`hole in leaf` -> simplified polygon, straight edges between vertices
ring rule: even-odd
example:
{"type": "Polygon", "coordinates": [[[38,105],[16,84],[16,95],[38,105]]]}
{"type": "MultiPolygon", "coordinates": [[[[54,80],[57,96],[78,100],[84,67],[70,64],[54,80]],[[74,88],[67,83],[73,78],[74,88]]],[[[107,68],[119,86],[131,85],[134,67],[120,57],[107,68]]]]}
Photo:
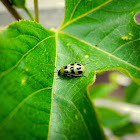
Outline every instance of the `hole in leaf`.
{"type": "Polygon", "coordinates": [[[136,23],[140,24],[140,12],[139,12],[135,15],[134,19],[136,23]]]}

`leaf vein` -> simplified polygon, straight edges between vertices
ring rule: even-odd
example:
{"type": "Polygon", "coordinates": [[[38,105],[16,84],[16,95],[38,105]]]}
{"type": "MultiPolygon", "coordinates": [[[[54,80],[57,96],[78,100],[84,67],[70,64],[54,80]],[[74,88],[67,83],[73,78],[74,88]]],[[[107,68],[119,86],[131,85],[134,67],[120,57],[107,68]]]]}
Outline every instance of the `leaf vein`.
{"type": "Polygon", "coordinates": [[[21,107],[26,101],[34,95],[41,91],[48,89],[52,89],[52,87],[45,87],[47,88],[43,88],[36,91],[32,93],[22,100],[10,114],[9,112],[9,114],[0,124],[0,128],[1,130],[3,126],[12,118],[21,107]]]}
{"type": "Polygon", "coordinates": [[[92,137],[86,123],[81,113],[73,102],[61,96],[54,93],[54,95],[55,95],[62,99],[67,101],[72,104],[75,109],[76,109],[79,114],[80,115],[85,127],[87,130],[88,134],[91,140],[92,138],[92,137]]]}
{"type": "Polygon", "coordinates": [[[73,20],[69,21],[58,29],[61,30],[70,24],[80,19],[93,12],[94,11],[98,10],[99,9],[112,1],[114,0],[109,0],[100,5],[95,8],[94,8],[91,10],[83,14],[78,17],[74,18],[73,20]]]}
{"type": "Polygon", "coordinates": [[[81,42],[91,47],[104,53],[104,54],[108,54],[107,55],[116,59],[134,68],[140,71],[140,68],[134,65],[127,62],[128,61],[123,60],[116,56],[111,54],[112,53],[109,53],[101,49],[100,48],[93,45],[89,43],[84,41],[85,40],[80,40],[80,39],[71,35],[61,31],[60,33],[66,35],[79,41],[80,42],[81,42]]]}
{"type": "Polygon", "coordinates": [[[140,38],[138,38],[138,39],[127,42],[124,44],[123,44],[112,52],[111,54],[113,54],[120,49],[126,45],[133,42],[140,40],[140,38]]]}
{"type": "Polygon", "coordinates": [[[121,26],[119,25],[116,27],[112,30],[110,30],[112,31],[108,33],[97,45],[98,47],[100,43],[105,39],[118,28],[121,26]]]}
{"type": "Polygon", "coordinates": [[[1,73],[0,78],[1,78],[10,72],[18,66],[19,64],[25,57],[26,56],[33,50],[41,43],[46,40],[52,37],[53,37],[55,36],[51,36],[47,37],[41,41],[36,45],[24,54],[18,62],[13,66],[7,70],[1,73]]]}
{"type": "Polygon", "coordinates": [[[76,10],[81,1],[82,0],[79,0],[77,4],[74,8],[71,14],[69,21],[71,20],[73,15],[74,15],[74,13],[76,10]]]}

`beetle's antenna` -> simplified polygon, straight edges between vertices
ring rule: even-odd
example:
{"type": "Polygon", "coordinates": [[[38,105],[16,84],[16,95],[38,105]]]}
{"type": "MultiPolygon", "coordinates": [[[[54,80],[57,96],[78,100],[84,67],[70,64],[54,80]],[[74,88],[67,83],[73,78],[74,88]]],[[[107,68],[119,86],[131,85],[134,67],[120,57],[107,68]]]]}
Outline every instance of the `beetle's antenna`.
{"type": "MultiPolygon", "coordinates": [[[[74,63],[78,63],[82,64],[81,62],[76,62],[74,63]]],[[[86,65],[90,63],[86,63],[84,64],[82,65],[86,65]]]]}
{"type": "MultiPolygon", "coordinates": [[[[49,78],[47,77],[53,73],[57,73],[55,72],[53,72],[49,74],[48,74],[46,78],[49,78]]],[[[52,63],[56,69],[58,71],[54,64],[52,59],[51,58],[52,63]]]]}
{"type": "Polygon", "coordinates": [[[45,77],[48,78],[48,76],[52,74],[52,73],[56,73],[57,72],[53,72],[49,74],[45,77]]]}
{"type": "Polygon", "coordinates": [[[86,64],[82,64],[85,65],[90,64],[88,63],[84,63],[86,64]]]}
{"type": "Polygon", "coordinates": [[[54,64],[52,59],[51,58],[52,63],[56,69],[58,71],[55,65],[54,64]]]}

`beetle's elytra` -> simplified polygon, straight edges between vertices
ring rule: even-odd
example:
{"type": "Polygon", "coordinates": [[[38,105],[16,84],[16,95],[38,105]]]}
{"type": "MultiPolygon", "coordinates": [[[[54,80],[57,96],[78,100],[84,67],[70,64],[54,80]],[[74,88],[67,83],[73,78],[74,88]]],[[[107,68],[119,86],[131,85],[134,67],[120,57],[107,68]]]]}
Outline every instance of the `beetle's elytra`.
{"type": "Polygon", "coordinates": [[[85,71],[85,66],[79,63],[75,62],[74,64],[69,64],[65,66],[64,66],[58,71],[58,75],[61,76],[73,77],[77,77],[84,76],[83,74],[85,71]]]}

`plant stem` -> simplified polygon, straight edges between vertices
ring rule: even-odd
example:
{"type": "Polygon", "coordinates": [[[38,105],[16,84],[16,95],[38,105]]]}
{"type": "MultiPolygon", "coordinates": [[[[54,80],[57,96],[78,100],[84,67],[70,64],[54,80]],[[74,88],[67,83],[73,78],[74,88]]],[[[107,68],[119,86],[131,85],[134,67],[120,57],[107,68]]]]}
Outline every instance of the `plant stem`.
{"type": "Polygon", "coordinates": [[[39,22],[38,7],[38,0],[34,0],[34,5],[35,17],[35,21],[38,22],[39,22]]]}
{"type": "Polygon", "coordinates": [[[29,10],[25,7],[24,9],[25,11],[28,15],[33,22],[34,20],[34,18],[29,10]]]}
{"type": "Polygon", "coordinates": [[[17,21],[18,20],[22,19],[22,18],[19,14],[12,6],[7,0],[1,0],[1,1],[8,10],[14,17],[17,21]]]}

